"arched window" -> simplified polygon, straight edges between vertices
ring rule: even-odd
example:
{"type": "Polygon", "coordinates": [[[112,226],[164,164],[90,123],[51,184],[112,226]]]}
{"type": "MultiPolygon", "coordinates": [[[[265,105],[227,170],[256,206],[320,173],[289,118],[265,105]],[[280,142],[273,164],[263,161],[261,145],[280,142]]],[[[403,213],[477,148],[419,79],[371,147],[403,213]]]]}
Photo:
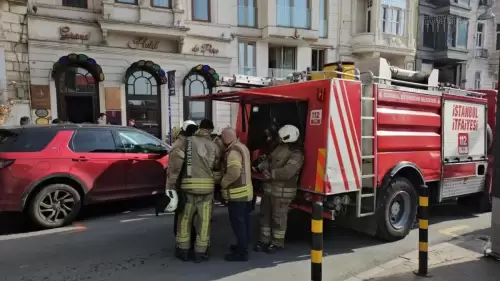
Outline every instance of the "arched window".
{"type": "Polygon", "coordinates": [[[196,73],[192,73],[186,77],[184,81],[184,121],[189,119],[198,122],[206,118],[208,119],[212,119],[212,102],[208,101],[207,102],[197,101],[190,101],[186,98],[193,96],[212,94],[212,88],[209,87],[206,80],[202,75],[196,73]]]}
{"type": "Polygon", "coordinates": [[[96,88],[96,82],[94,78],[91,73],[87,70],[83,68],[79,67],[68,67],[64,72],[59,75],[59,88],[61,92],[66,93],[93,93],[96,88]]]}
{"type": "Polygon", "coordinates": [[[128,119],[134,119],[136,122],[136,126],[160,138],[161,138],[161,112],[160,89],[157,79],[148,71],[137,69],[137,70],[129,72],[129,76],[126,78],[127,116],[128,119]]]}

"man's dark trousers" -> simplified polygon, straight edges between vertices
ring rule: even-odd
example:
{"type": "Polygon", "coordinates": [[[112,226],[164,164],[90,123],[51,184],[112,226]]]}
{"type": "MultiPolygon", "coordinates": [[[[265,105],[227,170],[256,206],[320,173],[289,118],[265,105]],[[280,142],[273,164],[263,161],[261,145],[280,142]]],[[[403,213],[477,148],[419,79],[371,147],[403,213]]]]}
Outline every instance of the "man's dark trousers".
{"type": "Polygon", "coordinates": [[[250,214],[252,206],[252,201],[228,201],[228,207],[229,217],[232,229],[236,238],[237,242],[235,252],[247,258],[248,254],[248,246],[250,238],[250,214]]]}

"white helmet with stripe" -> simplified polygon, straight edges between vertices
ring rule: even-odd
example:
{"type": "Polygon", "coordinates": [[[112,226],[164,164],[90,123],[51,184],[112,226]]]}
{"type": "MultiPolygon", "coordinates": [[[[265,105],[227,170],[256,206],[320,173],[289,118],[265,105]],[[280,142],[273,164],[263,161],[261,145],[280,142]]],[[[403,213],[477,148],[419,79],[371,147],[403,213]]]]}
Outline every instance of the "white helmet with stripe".
{"type": "Polygon", "coordinates": [[[284,143],[292,143],[296,142],[299,138],[300,134],[300,132],[298,128],[292,125],[285,125],[279,129],[278,134],[280,138],[280,140],[284,143]]]}
{"type": "Polygon", "coordinates": [[[186,122],[185,120],[182,126],[182,130],[185,131],[186,131],[189,125],[193,125],[197,126],[197,125],[194,121],[190,120],[186,120],[186,122]]]}

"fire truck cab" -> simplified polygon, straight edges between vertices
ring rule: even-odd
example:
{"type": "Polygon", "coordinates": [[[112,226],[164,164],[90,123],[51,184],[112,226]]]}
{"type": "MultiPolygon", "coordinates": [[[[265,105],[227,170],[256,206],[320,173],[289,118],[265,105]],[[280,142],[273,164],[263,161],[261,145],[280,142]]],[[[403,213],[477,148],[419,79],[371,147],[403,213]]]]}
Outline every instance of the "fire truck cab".
{"type": "MultiPolygon", "coordinates": [[[[300,178],[300,186],[296,199],[290,207],[311,213],[311,202],[322,201],[324,208],[324,217],[388,241],[403,239],[414,225],[417,210],[418,188],[424,184],[429,186],[431,193],[431,201],[438,203],[452,199],[463,198],[482,201],[490,196],[485,187],[488,164],[488,148],[491,144],[488,135],[488,100],[484,94],[438,86],[438,69],[428,74],[391,67],[384,58],[363,61],[363,63],[343,72],[333,71],[292,73],[285,82],[267,78],[235,76],[222,79],[224,86],[244,88],[236,90],[203,96],[197,96],[190,99],[230,102],[239,104],[239,116],[236,128],[242,141],[254,152],[255,160],[266,144],[266,133],[271,125],[277,127],[290,124],[299,128],[304,149],[305,161],[300,178]],[[322,72],[328,79],[317,78],[322,72]]],[[[254,174],[254,187],[258,188],[262,176],[254,174]]]]}

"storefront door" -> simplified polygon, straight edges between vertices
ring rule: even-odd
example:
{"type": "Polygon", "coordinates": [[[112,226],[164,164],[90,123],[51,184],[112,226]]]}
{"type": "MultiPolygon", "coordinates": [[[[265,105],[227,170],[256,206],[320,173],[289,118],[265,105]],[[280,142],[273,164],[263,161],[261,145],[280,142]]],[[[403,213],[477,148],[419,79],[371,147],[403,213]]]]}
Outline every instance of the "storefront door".
{"type": "Polygon", "coordinates": [[[99,114],[99,99],[98,84],[95,79],[86,69],[79,67],[68,67],[67,69],[59,74],[56,81],[58,112],[58,118],[63,121],[68,121],[72,123],[95,123],[99,114]]]}

